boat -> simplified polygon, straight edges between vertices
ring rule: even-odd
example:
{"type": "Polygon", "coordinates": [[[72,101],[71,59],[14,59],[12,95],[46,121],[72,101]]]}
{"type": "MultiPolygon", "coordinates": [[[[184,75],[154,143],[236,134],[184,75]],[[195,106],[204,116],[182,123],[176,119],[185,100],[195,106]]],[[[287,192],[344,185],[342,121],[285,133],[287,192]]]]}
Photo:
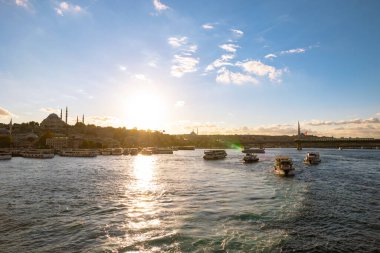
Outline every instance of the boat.
{"type": "Polygon", "coordinates": [[[281,176],[293,176],[295,171],[294,167],[293,169],[293,164],[292,159],[287,156],[278,156],[275,158],[275,162],[274,171],[275,173],[281,176]]]}
{"type": "Polygon", "coordinates": [[[245,154],[254,153],[265,153],[265,149],[259,148],[244,148],[242,151],[242,153],[247,153],[245,154]]]}
{"type": "Polygon", "coordinates": [[[195,146],[178,146],[178,150],[195,150],[195,146]]]}
{"type": "Polygon", "coordinates": [[[224,150],[206,150],[205,149],[203,158],[206,160],[211,160],[224,159],[227,155],[226,151],[224,150]]]}
{"type": "Polygon", "coordinates": [[[259,158],[257,157],[258,156],[252,153],[247,153],[244,157],[243,159],[245,163],[251,163],[259,161],[259,158]]]}
{"type": "Polygon", "coordinates": [[[140,154],[145,155],[152,155],[153,153],[151,149],[147,148],[143,148],[140,153],[140,154]]]}
{"type": "Polygon", "coordinates": [[[54,153],[53,150],[50,150],[42,149],[40,150],[29,150],[22,152],[22,157],[27,158],[48,159],[50,159],[54,157],[54,153]]]}
{"type": "Polygon", "coordinates": [[[112,149],[106,148],[108,149],[105,149],[101,150],[101,155],[108,156],[112,154],[112,149]]]}
{"type": "Polygon", "coordinates": [[[12,154],[11,152],[1,151],[0,152],[0,160],[10,160],[12,158],[12,154]]]}
{"type": "Polygon", "coordinates": [[[152,149],[153,154],[173,154],[173,150],[170,148],[156,148],[152,149]]]}
{"type": "Polygon", "coordinates": [[[129,150],[129,154],[135,156],[133,155],[138,155],[139,151],[139,149],[137,148],[132,148],[129,150]]]}
{"type": "Polygon", "coordinates": [[[320,156],[318,152],[308,152],[305,157],[304,159],[304,163],[307,164],[311,165],[314,164],[319,164],[321,161],[320,156]]]}
{"type": "Polygon", "coordinates": [[[121,148],[115,148],[111,150],[111,155],[115,156],[116,155],[123,155],[123,149],[121,148]]]}
{"type": "Polygon", "coordinates": [[[80,150],[63,150],[60,152],[60,156],[67,157],[95,157],[97,156],[97,152],[93,150],[88,150],[84,149],[82,150],[78,149],[80,150]]]}

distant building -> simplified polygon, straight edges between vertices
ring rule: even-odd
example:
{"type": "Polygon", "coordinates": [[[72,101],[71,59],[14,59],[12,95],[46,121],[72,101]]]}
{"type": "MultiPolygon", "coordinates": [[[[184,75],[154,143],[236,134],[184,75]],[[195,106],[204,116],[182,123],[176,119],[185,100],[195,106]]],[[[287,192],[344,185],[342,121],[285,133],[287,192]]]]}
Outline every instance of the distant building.
{"type": "Polygon", "coordinates": [[[68,146],[68,138],[66,137],[54,137],[52,138],[47,138],[46,141],[46,145],[56,150],[59,150],[63,148],[67,148],[68,146]]]}
{"type": "Polygon", "coordinates": [[[47,117],[47,118],[42,121],[40,125],[41,129],[50,130],[57,132],[60,132],[64,130],[66,126],[66,124],[57,114],[53,113],[47,117]]]}

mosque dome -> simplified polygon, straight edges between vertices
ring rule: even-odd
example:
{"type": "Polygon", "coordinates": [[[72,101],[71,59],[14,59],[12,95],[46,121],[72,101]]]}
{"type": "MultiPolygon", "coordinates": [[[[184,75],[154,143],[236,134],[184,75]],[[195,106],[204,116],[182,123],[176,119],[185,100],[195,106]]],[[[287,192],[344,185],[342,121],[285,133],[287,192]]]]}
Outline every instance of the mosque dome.
{"type": "Polygon", "coordinates": [[[57,114],[53,113],[46,118],[42,121],[40,125],[42,128],[56,130],[60,130],[66,126],[66,123],[60,119],[60,118],[57,114]]]}

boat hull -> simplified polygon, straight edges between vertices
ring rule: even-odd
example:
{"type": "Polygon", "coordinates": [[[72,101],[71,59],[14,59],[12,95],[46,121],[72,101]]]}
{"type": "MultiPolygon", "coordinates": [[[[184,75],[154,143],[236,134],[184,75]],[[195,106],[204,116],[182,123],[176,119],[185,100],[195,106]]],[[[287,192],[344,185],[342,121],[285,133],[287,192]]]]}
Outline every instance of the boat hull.
{"type": "Polygon", "coordinates": [[[11,154],[7,154],[5,155],[0,155],[0,160],[9,160],[13,157],[12,156],[11,154]]]}
{"type": "Polygon", "coordinates": [[[293,176],[295,175],[295,171],[294,169],[288,170],[279,169],[275,167],[274,169],[274,173],[280,176],[285,176],[285,177],[289,176],[293,176]]]}

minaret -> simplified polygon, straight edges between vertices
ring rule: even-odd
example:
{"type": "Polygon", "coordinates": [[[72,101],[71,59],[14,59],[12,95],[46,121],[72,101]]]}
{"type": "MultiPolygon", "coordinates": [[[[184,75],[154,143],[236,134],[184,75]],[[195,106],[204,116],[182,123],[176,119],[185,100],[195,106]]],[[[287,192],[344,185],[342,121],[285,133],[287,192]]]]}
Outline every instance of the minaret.
{"type": "Polygon", "coordinates": [[[61,121],[62,119],[62,109],[61,107],[60,116],[61,121]]]}
{"type": "Polygon", "coordinates": [[[65,121],[67,125],[68,115],[68,107],[66,105],[66,116],[65,121]]]}
{"type": "Polygon", "coordinates": [[[84,123],[84,115],[83,113],[82,120],[83,125],[84,123]]]}
{"type": "Polygon", "coordinates": [[[9,130],[11,136],[12,134],[12,130],[13,126],[12,121],[12,117],[9,124],[9,130]]]}
{"type": "Polygon", "coordinates": [[[299,139],[301,135],[300,124],[298,120],[298,122],[298,137],[299,139]]]}
{"type": "Polygon", "coordinates": [[[76,123],[78,123],[78,117],[77,115],[77,119],[76,123]]]}

